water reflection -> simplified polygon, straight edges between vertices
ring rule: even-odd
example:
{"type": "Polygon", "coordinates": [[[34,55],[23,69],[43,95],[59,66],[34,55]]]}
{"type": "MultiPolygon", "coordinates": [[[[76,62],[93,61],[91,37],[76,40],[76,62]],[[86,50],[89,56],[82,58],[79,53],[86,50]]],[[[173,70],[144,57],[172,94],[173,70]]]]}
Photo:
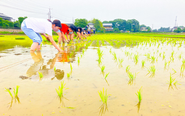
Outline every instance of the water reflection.
{"type": "Polygon", "coordinates": [[[43,77],[44,78],[46,79],[47,78],[52,80],[56,78],[58,80],[62,80],[64,76],[64,71],[59,69],[56,69],[54,72],[54,67],[57,60],[59,56],[59,53],[56,54],[54,58],[49,60],[45,65],[44,63],[44,59],[42,57],[41,52],[35,52],[37,53],[31,52],[30,55],[31,55],[34,62],[34,64],[30,66],[31,67],[27,70],[26,75],[27,73],[27,78],[24,78],[24,76],[20,77],[22,76],[19,77],[23,79],[28,79],[39,80],[40,78],[38,72],[41,73],[42,73],[43,77]]]}
{"type": "Polygon", "coordinates": [[[141,102],[138,102],[136,105],[138,109],[138,112],[139,114],[141,102]]]}
{"type": "Polygon", "coordinates": [[[14,97],[16,98],[12,98],[9,104],[10,104],[9,109],[11,109],[13,104],[13,101],[16,103],[20,104],[20,100],[18,96],[14,97]]]}
{"type": "Polygon", "coordinates": [[[109,111],[108,110],[107,104],[103,103],[100,107],[99,113],[101,116],[107,112],[105,111],[109,111]]]}

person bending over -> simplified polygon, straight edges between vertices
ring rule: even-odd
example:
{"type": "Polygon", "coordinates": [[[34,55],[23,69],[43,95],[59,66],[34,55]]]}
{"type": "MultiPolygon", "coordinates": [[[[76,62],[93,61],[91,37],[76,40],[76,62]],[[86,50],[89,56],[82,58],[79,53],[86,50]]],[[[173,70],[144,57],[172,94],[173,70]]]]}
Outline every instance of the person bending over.
{"type": "Polygon", "coordinates": [[[76,26],[72,25],[71,25],[68,30],[69,30],[70,40],[73,40],[74,36],[74,32],[76,32],[79,38],[82,39],[81,36],[80,32],[78,32],[78,28],[76,26]]]}
{"type": "Polygon", "coordinates": [[[45,36],[47,40],[51,42],[56,49],[60,52],[62,52],[62,51],[57,45],[53,39],[52,34],[52,30],[56,31],[57,33],[61,26],[61,24],[59,20],[54,20],[52,23],[51,21],[46,19],[32,18],[27,18],[22,22],[21,27],[22,31],[31,39],[32,39],[33,43],[32,43],[30,51],[32,52],[36,51],[34,50],[40,51],[40,45],[42,41],[42,38],[40,34],[38,33],[40,33],[45,36]]]}

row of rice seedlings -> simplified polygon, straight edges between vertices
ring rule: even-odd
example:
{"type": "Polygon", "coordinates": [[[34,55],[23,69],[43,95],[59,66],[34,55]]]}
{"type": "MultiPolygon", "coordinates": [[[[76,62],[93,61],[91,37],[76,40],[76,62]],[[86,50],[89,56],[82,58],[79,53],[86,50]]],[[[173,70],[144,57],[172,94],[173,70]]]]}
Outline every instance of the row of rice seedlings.
{"type": "Polygon", "coordinates": [[[101,64],[102,57],[103,55],[103,51],[100,50],[100,48],[97,49],[98,57],[98,63],[101,64]]]}
{"type": "Polygon", "coordinates": [[[13,88],[14,97],[12,94],[10,90],[10,89],[5,88],[8,93],[9,93],[12,98],[15,97],[15,98],[18,97],[19,86],[16,86],[16,88],[13,88]]]}

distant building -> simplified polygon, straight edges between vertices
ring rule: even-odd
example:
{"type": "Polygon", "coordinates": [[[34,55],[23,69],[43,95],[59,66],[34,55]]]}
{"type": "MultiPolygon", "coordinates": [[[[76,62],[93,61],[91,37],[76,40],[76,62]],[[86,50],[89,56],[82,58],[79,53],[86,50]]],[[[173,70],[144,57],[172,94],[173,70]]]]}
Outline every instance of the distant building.
{"type": "Polygon", "coordinates": [[[113,31],[112,24],[113,23],[103,23],[103,27],[104,27],[106,31],[113,31]]]}
{"type": "Polygon", "coordinates": [[[0,13],[0,17],[4,19],[5,20],[12,21],[13,18],[5,15],[2,13],[0,13]]]}
{"type": "Polygon", "coordinates": [[[88,24],[92,30],[96,30],[96,28],[95,28],[93,23],[88,23],[88,24]]]}
{"type": "Polygon", "coordinates": [[[171,29],[172,32],[178,28],[179,27],[175,26],[171,29]]]}
{"type": "Polygon", "coordinates": [[[145,27],[142,27],[141,26],[140,31],[147,31],[149,30],[145,27]]]}

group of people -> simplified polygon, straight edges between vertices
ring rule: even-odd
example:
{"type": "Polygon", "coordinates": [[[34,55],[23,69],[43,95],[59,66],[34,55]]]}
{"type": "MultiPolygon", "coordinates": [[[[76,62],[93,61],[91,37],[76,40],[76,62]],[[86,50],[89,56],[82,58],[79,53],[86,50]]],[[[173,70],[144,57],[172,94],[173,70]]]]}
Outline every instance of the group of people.
{"type": "Polygon", "coordinates": [[[82,39],[88,37],[86,36],[91,34],[90,30],[90,26],[88,24],[85,29],[80,28],[82,27],[77,27],[73,25],[67,26],[69,25],[65,24],[62,23],[58,20],[51,21],[46,19],[32,18],[27,18],[22,22],[21,27],[22,31],[31,39],[32,39],[33,43],[31,46],[31,47],[30,51],[34,52],[35,50],[40,51],[40,45],[42,41],[42,38],[40,34],[42,34],[47,40],[51,42],[54,47],[60,52],[62,52],[62,49],[59,47],[57,45],[52,36],[52,30],[56,32],[57,33],[59,37],[58,40],[59,44],[61,44],[61,42],[68,42],[73,39],[75,35],[74,33],[78,34],[77,35],[77,39],[82,39]],[[66,38],[65,36],[66,34],[66,38]]]}

